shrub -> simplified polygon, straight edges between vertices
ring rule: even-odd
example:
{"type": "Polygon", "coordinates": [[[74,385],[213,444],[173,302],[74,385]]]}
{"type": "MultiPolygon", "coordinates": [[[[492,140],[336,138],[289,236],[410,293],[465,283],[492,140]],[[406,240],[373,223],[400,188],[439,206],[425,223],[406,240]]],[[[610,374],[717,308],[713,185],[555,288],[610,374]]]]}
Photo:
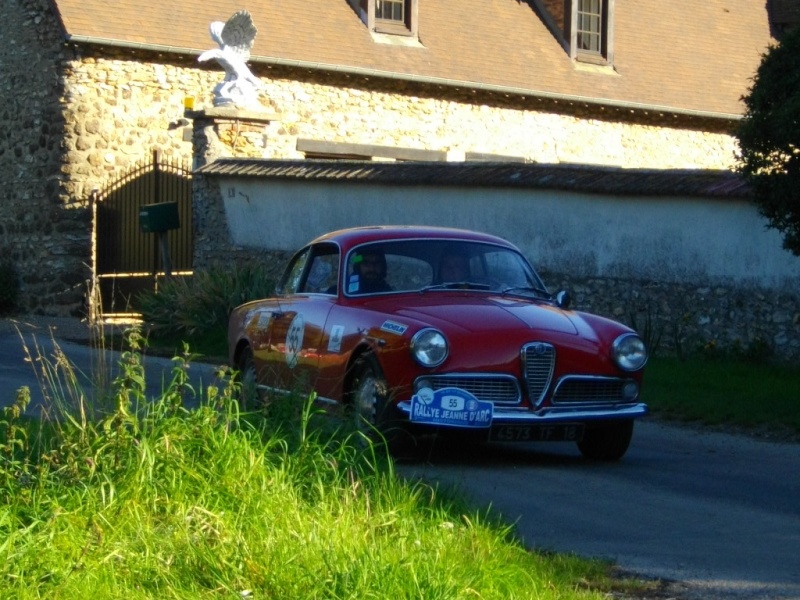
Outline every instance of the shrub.
{"type": "Polygon", "coordinates": [[[800,181],[800,154],[797,149],[800,144],[800,29],[794,29],[783,37],[778,44],[772,45],[762,57],[761,64],[752,79],[753,85],[743,99],[746,111],[735,132],[741,151],[737,167],[753,191],[753,199],[762,215],[767,218],[769,226],[783,233],[783,247],[800,257],[800,201],[797,192],[800,181]]]}
{"type": "Polygon", "coordinates": [[[630,312],[630,326],[641,336],[650,355],[655,355],[661,343],[661,339],[665,328],[660,319],[658,308],[649,304],[636,312],[630,312]]]}
{"type": "Polygon", "coordinates": [[[15,267],[9,260],[2,260],[0,263],[0,315],[6,315],[14,312],[17,308],[17,304],[19,299],[20,285],[19,277],[15,267]]]}
{"type": "Polygon", "coordinates": [[[176,277],[161,282],[155,292],[143,292],[138,298],[144,319],[158,335],[179,337],[185,335],[196,336],[227,329],[227,320],[232,309],[245,302],[271,295],[274,289],[274,281],[267,276],[265,268],[259,265],[245,265],[232,268],[220,266],[197,272],[190,278],[176,277]]]}

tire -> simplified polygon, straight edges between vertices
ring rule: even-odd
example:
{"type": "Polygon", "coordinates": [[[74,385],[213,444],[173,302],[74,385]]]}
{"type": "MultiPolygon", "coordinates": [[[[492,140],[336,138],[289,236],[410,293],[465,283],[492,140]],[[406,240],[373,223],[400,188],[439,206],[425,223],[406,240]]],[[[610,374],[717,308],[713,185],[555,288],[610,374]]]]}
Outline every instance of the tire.
{"type": "Polygon", "coordinates": [[[379,443],[385,443],[390,453],[396,457],[405,457],[416,448],[416,440],[408,430],[406,422],[400,419],[391,401],[388,385],[373,354],[365,354],[357,359],[353,368],[353,375],[349,389],[347,410],[353,419],[356,429],[379,443]]]}
{"type": "Polygon", "coordinates": [[[633,430],[633,420],[613,421],[593,427],[587,427],[582,440],[576,443],[583,457],[591,460],[614,461],[621,459],[627,451],[631,441],[633,430]]]}
{"type": "Polygon", "coordinates": [[[372,354],[366,354],[357,359],[353,368],[353,377],[351,382],[348,407],[353,418],[357,429],[363,431],[376,429],[383,420],[384,414],[388,401],[388,387],[376,359],[372,354]]]}
{"type": "Polygon", "coordinates": [[[238,393],[238,399],[240,407],[243,411],[250,411],[260,409],[264,404],[257,386],[257,377],[253,355],[251,348],[248,346],[243,348],[237,360],[238,378],[240,386],[238,393]]]}

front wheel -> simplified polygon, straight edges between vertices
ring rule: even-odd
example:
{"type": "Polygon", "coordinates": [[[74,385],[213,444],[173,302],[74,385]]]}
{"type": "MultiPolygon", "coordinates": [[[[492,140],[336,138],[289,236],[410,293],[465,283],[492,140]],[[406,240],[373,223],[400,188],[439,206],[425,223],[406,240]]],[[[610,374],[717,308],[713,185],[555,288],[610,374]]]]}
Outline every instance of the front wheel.
{"type": "Polygon", "coordinates": [[[354,420],[355,426],[359,431],[385,442],[390,452],[396,456],[412,453],[417,442],[407,429],[405,422],[399,419],[395,408],[391,402],[389,388],[376,359],[373,354],[365,354],[357,359],[353,368],[353,376],[350,387],[348,409],[354,420]]]}
{"type": "Polygon", "coordinates": [[[358,358],[353,368],[353,377],[350,388],[349,409],[353,417],[357,429],[361,430],[374,429],[382,423],[388,402],[388,387],[375,357],[369,354],[358,358]]]}
{"type": "Polygon", "coordinates": [[[628,448],[633,434],[633,420],[614,421],[587,427],[582,440],[576,444],[584,457],[592,460],[615,461],[623,457],[628,448]]]}

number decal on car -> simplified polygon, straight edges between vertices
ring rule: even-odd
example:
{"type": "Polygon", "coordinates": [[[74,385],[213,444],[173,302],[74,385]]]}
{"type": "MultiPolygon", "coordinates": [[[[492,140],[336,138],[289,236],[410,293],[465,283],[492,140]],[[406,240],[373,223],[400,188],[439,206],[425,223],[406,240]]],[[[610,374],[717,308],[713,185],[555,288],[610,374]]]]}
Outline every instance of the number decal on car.
{"type": "Polygon", "coordinates": [[[300,353],[302,349],[304,334],[304,319],[302,315],[298,313],[292,321],[288,330],[287,335],[285,348],[287,365],[292,369],[297,365],[300,353]]]}

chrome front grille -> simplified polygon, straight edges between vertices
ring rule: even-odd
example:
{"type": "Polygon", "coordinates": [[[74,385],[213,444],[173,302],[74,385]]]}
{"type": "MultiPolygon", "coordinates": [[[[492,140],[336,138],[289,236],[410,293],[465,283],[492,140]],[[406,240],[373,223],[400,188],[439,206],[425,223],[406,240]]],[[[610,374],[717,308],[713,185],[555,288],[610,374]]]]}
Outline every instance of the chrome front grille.
{"type": "Polygon", "coordinates": [[[565,404],[606,404],[630,402],[623,397],[623,388],[629,380],[613,378],[576,376],[565,378],[558,382],[552,400],[554,405],[565,404]]]}
{"type": "Polygon", "coordinates": [[[532,404],[537,405],[541,402],[550,385],[554,370],[555,362],[555,349],[551,344],[538,342],[525,345],[522,349],[522,366],[528,395],[532,404]]]}
{"type": "Polygon", "coordinates": [[[490,401],[497,405],[514,405],[519,404],[521,397],[520,390],[516,378],[508,375],[488,374],[463,375],[453,374],[424,377],[425,381],[429,383],[434,390],[442,389],[448,387],[455,387],[466,390],[482,401],[490,401]]]}

